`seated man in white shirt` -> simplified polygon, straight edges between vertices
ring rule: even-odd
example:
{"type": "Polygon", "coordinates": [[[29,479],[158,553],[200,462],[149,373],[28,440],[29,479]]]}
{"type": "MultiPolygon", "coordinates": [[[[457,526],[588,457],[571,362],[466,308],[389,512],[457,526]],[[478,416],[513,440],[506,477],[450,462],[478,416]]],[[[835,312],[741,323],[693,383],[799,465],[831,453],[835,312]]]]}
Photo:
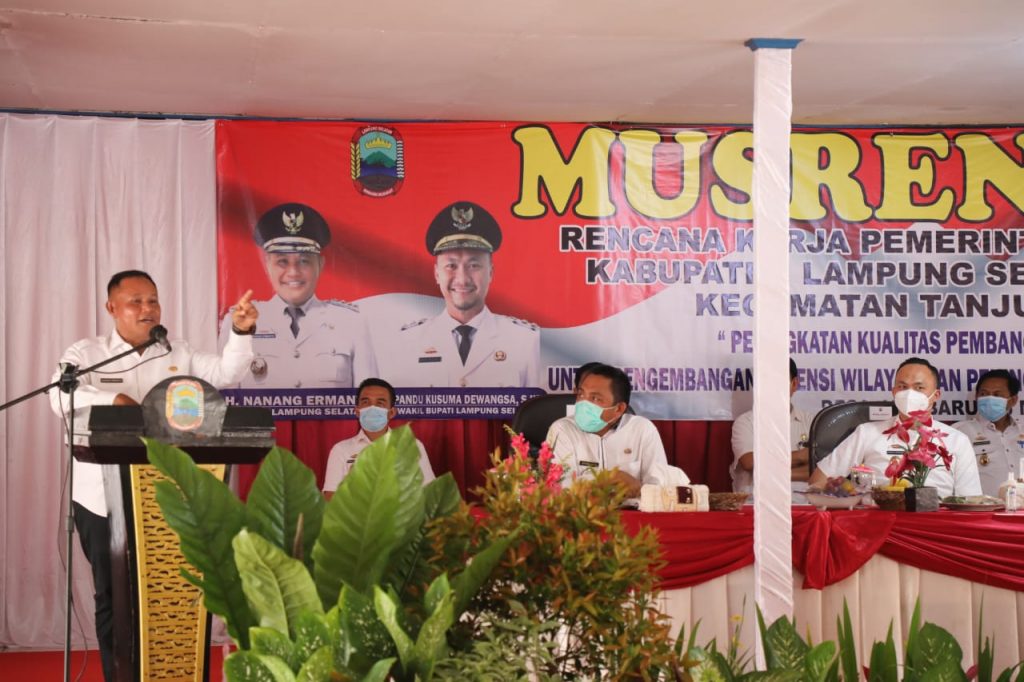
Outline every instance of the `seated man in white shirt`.
{"type": "MultiPolygon", "coordinates": [[[[330,499],[334,492],[351,469],[360,453],[373,442],[390,434],[389,424],[397,412],[395,407],[396,397],[395,389],[387,382],[378,378],[369,378],[362,381],[358,390],[355,411],[360,423],[360,431],[353,437],[339,442],[332,447],[328,460],[323,488],[326,497],[330,499]]],[[[416,443],[420,454],[419,463],[425,484],[435,479],[425,447],[417,438],[416,443]]]]}
{"type": "MultiPolygon", "coordinates": [[[[754,462],[754,418],[752,410],[742,414],[734,421],[732,429],[732,446],[734,457],[730,470],[734,492],[752,492],[752,482],[754,462]]],[[[808,435],[813,415],[790,404],[791,480],[795,482],[804,482],[809,478],[808,463],[808,435]]],[[[790,397],[797,391],[799,383],[797,367],[794,361],[790,358],[790,397]]]]}
{"type": "Polygon", "coordinates": [[[642,484],[669,485],[679,483],[672,478],[660,435],[651,420],[627,412],[631,393],[629,379],[622,370],[605,364],[589,366],[580,381],[574,415],[557,420],[549,429],[546,440],[551,445],[556,461],[565,468],[567,483],[591,475],[599,469],[617,469],[614,477],[626,487],[628,497],[638,497],[642,484]]]}
{"type": "MultiPolygon", "coordinates": [[[[824,487],[828,477],[846,477],[853,465],[864,464],[871,467],[879,480],[885,480],[885,471],[893,457],[901,456],[906,445],[894,435],[887,436],[883,432],[896,424],[896,418],[863,423],[829,455],[821,460],[809,480],[809,484],[824,487]]],[[[953,459],[948,471],[940,461],[927,477],[926,485],[935,487],[940,497],[955,495],[981,495],[978,470],[969,439],[961,432],[945,424],[937,424],[938,429],[947,434],[942,439],[953,459]]],[[[895,375],[892,390],[895,404],[899,412],[898,418],[904,420],[911,412],[930,411],[941,394],[938,385],[938,371],[925,359],[913,357],[901,363],[895,375]]]]}
{"type": "Polygon", "coordinates": [[[968,437],[973,447],[983,494],[997,496],[1001,485],[1011,473],[1015,479],[1024,475],[1019,469],[1020,460],[1024,457],[1024,433],[1020,420],[1011,415],[1018,403],[1021,384],[1019,379],[1006,370],[992,370],[983,374],[976,385],[977,413],[973,418],[958,422],[953,426],[968,437]]]}

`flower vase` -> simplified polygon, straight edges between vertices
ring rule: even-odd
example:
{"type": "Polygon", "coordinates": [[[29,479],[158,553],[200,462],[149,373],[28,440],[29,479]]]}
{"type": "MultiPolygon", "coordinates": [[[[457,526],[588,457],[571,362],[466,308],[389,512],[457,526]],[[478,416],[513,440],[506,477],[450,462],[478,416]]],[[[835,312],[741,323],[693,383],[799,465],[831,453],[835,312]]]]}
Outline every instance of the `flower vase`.
{"type": "Polygon", "coordinates": [[[927,486],[919,488],[908,487],[904,492],[905,498],[905,511],[924,512],[938,511],[939,506],[939,498],[937,489],[934,487],[927,486]]]}

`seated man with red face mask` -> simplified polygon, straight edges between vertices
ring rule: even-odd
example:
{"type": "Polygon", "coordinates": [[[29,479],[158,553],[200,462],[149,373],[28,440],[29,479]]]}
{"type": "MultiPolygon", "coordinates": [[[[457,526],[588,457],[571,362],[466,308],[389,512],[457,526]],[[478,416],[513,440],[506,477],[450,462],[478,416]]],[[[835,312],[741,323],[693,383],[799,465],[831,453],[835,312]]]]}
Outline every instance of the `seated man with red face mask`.
{"type": "Polygon", "coordinates": [[[669,466],[663,444],[657,429],[650,420],[627,412],[631,391],[629,380],[623,370],[604,364],[590,364],[581,375],[573,416],[556,420],[549,429],[546,440],[552,448],[556,461],[565,468],[566,484],[591,475],[598,469],[617,469],[616,478],[626,487],[629,497],[638,497],[642,484],[669,485],[683,485],[690,482],[684,473],[679,481],[679,470],[669,466]]]}
{"type": "MultiPolygon", "coordinates": [[[[862,464],[871,467],[879,480],[883,480],[891,459],[902,455],[906,445],[894,435],[887,435],[883,432],[895,426],[897,417],[890,420],[864,422],[830,454],[819,462],[809,481],[809,485],[823,487],[829,477],[846,477],[853,466],[862,464]]],[[[970,440],[962,433],[946,424],[937,424],[938,429],[945,434],[942,439],[952,458],[949,471],[939,461],[926,480],[927,485],[935,487],[940,497],[952,495],[969,496],[982,494],[978,470],[970,440]]],[[[929,411],[941,395],[938,385],[939,374],[936,368],[925,359],[912,357],[900,364],[895,375],[892,390],[895,404],[899,412],[898,419],[906,419],[912,412],[929,411]]]]}

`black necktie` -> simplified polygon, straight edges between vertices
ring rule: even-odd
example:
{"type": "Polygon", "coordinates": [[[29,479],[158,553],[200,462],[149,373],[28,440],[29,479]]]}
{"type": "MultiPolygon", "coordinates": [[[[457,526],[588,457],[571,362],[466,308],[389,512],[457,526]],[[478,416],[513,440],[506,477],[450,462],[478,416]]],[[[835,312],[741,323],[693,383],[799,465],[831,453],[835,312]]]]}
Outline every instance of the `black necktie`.
{"type": "Polygon", "coordinates": [[[464,366],[469,354],[472,342],[472,336],[475,330],[472,326],[466,325],[459,325],[456,329],[459,335],[459,340],[458,351],[464,366]]]}
{"type": "Polygon", "coordinates": [[[291,318],[290,328],[293,336],[297,338],[299,330],[299,319],[304,316],[304,312],[301,308],[289,306],[285,310],[286,314],[291,318]]]}

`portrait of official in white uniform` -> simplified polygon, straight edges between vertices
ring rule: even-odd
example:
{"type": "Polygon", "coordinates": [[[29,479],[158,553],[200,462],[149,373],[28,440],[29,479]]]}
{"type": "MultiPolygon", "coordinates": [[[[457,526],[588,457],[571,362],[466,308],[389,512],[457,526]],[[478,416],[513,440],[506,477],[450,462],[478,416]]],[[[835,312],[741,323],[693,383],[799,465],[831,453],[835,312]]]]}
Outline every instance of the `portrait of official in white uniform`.
{"type": "MultiPolygon", "coordinates": [[[[260,315],[259,324],[253,336],[254,357],[249,372],[238,386],[242,388],[352,388],[364,379],[378,374],[365,320],[356,305],[338,300],[322,300],[316,297],[315,291],[324,263],[322,250],[331,240],[330,228],[321,214],[311,207],[300,203],[288,203],[276,206],[262,215],[254,229],[254,239],[263,250],[263,268],[277,294],[268,301],[252,301],[260,315]]],[[[230,311],[222,323],[220,337],[223,343],[230,331],[230,311]]]]}
{"type": "Polygon", "coordinates": [[[493,255],[501,245],[502,235],[499,225],[490,213],[476,203],[461,201],[447,206],[432,220],[426,235],[426,249],[435,257],[434,274],[446,307],[439,315],[407,322],[399,330],[400,351],[392,377],[403,386],[442,387],[540,387],[540,332],[536,325],[524,320],[494,313],[486,306],[486,298],[494,272],[493,255]]]}

